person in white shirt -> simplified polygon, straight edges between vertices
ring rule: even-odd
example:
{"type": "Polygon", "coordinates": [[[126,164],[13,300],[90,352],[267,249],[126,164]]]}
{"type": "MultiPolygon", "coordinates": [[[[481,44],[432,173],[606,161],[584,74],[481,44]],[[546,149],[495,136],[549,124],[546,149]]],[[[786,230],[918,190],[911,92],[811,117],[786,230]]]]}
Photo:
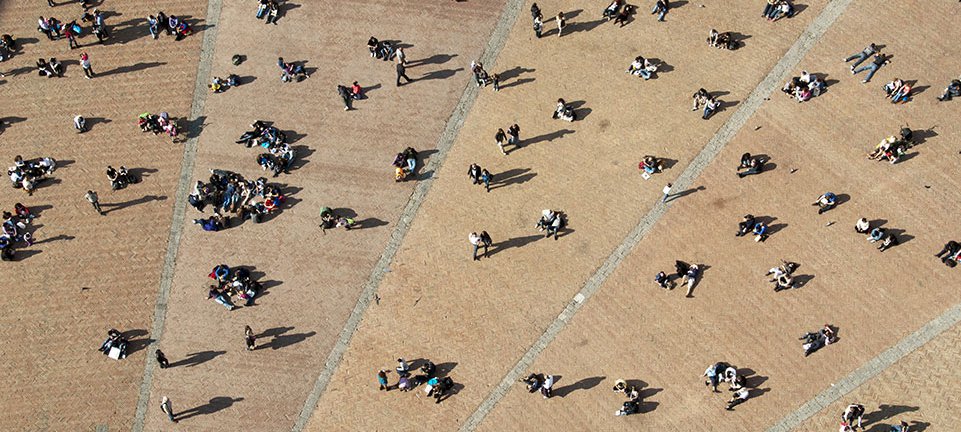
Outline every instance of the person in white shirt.
{"type": "Polygon", "coordinates": [[[552,396],[552,386],[554,385],[555,379],[552,375],[547,375],[541,387],[541,391],[543,398],[547,399],[552,396]]]}
{"type": "Polygon", "coordinates": [[[748,399],[749,395],[749,389],[745,386],[734,392],[731,399],[728,402],[726,409],[730,411],[733,410],[733,407],[740,404],[744,402],[748,399]]]}

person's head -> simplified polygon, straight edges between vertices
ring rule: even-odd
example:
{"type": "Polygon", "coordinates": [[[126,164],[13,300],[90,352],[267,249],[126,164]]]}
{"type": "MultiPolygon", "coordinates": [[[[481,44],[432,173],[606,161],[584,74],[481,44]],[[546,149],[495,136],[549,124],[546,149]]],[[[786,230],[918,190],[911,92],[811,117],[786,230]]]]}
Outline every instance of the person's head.
{"type": "Polygon", "coordinates": [[[557,101],[558,104],[563,105],[566,103],[564,99],[560,98],[557,101]]]}
{"type": "Polygon", "coordinates": [[[357,81],[353,81],[352,85],[354,86],[358,86],[359,85],[357,81]]]}

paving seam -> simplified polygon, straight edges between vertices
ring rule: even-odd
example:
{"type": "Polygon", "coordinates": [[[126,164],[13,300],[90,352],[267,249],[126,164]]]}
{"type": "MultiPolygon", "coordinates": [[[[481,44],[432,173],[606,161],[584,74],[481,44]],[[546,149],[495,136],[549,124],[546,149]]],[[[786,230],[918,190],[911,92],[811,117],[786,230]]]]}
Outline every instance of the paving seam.
{"type": "MultiPolygon", "coordinates": [[[[442,165],[479,93],[479,88],[471,81],[466,86],[464,92],[446,123],[445,129],[438,140],[437,153],[433,154],[423,172],[431,172],[435,174],[418,183],[405,207],[382,255],[374,268],[344,326],[336,343],[326,361],[324,368],[307,398],[301,414],[292,428],[292,432],[301,432],[305,428],[343,357],[355,332],[359,326],[377,291],[404,239],[416,214],[428,193],[436,174],[442,165]]],[[[519,12],[524,4],[524,0],[508,0],[505,7],[479,60],[490,68],[495,64],[498,55],[505,44],[519,12]]]]}
{"type": "MultiPolygon", "coordinates": [[[[153,323],[150,334],[152,341],[146,349],[146,361],[133,428],[133,432],[143,432],[145,420],[156,362],[150,354],[157,347],[162,339],[167,309],[186,212],[188,193],[192,184],[192,179],[199,137],[203,124],[197,124],[192,132],[194,136],[185,142],[181,171],[174,202],[171,226],[161,276],[160,287],[155,307],[153,323]]],[[[222,7],[222,0],[209,0],[205,19],[206,29],[204,30],[190,115],[190,119],[199,119],[204,112],[206,99],[209,92],[207,85],[209,78],[222,7]]]]}
{"type": "MultiPolygon", "coordinates": [[[[701,173],[754,114],[766,99],[785,82],[806,54],[847,8],[853,0],[834,0],[827,4],[822,12],[799,37],[786,53],[705,146],[673,183],[672,190],[676,192],[687,190],[701,173]]],[[[594,295],[605,281],[666,212],[672,200],[662,205],[659,198],[655,205],[604,262],[536,341],[461,427],[460,432],[474,431],[530,366],[538,355],[550,344],[589,298],[594,295]]]]}
{"type": "Polygon", "coordinates": [[[786,416],[768,430],[768,432],[787,432],[798,426],[806,420],[883,372],[888,368],[933,339],[961,322],[961,304],[956,305],[882,353],[817,395],[792,413],[786,416]]]}

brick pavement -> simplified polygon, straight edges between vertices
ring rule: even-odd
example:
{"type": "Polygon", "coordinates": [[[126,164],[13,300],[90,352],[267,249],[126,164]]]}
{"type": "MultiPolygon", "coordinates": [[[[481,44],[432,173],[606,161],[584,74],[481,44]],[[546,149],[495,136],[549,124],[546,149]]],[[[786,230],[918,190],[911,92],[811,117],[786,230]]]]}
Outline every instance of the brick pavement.
{"type": "Polygon", "coordinates": [[[224,3],[211,73],[216,76],[233,72],[255,80],[206,99],[204,134],[200,136],[194,179],[207,178],[209,168],[231,169],[248,177],[263,175],[255,161],[256,152],[233,142],[254,119],[272,120],[293,139],[302,159],[289,174],[273,180],[286,185],[290,196],[286,208],[274,218],[258,225],[247,223],[223,232],[205,233],[189,222],[199,213],[188,210],[160,346],[173,362],[191,358],[190,364],[155,372],[144,430],[164,429],[166,421],[157,408],[161,395],[169,395],[178,411],[199,407],[201,414],[181,421],[182,428],[248,428],[255,431],[292,427],[319,373],[416,183],[394,183],[390,160],[406,146],[415,146],[428,157],[468,79],[464,69],[479,52],[503,3],[480,2],[422,7],[422,2],[376,2],[335,4],[296,3],[274,27],[254,19],[254,4],[224,3]],[[211,268],[221,262],[255,267],[271,284],[256,306],[229,312],[207,300],[201,286],[211,268]],[[369,58],[365,44],[371,34],[383,39],[399,39],[406,44],[411,78],[429,77],[396,89],[392,64],[369,58]],[[352,210],[369,227],[349,232],[317,229],[320,206],[352,210]],[[311,77],[300,83],[280,83],[275,58],[306,61],[311,77]],[[335,87],[355,80],[368,88],[369,98],[354,103],[356,110],[344,113],[335,87]],[[243,350],[243,325],[252,326],[264,348],[249,353],[243,350]],[[462,21],[476,23],[450,39],[431,36],[462,21]],[[239,67],[229,66],[230,57],[237,52],[249,58],[239,67]],[[355,20],[358,9],[370,14],[368,20],[355,20]]]}
{"type": "MultiPolygon", "coordinates": [[[[583,23],[594,19],[588,11],[570,21],[588,30],[534,42],[525,18],[520,20],[493,70],[532,69],[534,81],[480,97],[446,163],[445,170],[459,170],[476,161],[496,174],[515,169],[524,175],[521,182],[493,190],[489,196],[468,184],[462,173],[442,171],[431,194],[465,197],[459,200],[427,200],[381,289],[381,306],[370,310],[307,429],[324,430],[347,424],[365,429],[412,428],[451,429],[463,421],[562,307],[637,220],[637,214],[657,200],[660,187],[678,172],[676,167],[646,184],[636,174],[636,161],[647,152],[674,159],[689,160],[733,110],[724,110],[714,120],[705,122],[686,109],[691,91],[699,86],[732,92],[725,100],[738,101],[748,93],[806,25],[804,14],[776,29],[764,23],[743,32],[766,31],[765,38],[754,32],[760,51],[737,58],[752,65],[728,72],[752,79],[730,80],[719,73],[707,78],[679,72],[684,61],[694,61],[684,53],[702,45],[700,17],[674,18],[690,38],[680,46],[668,44],[664,33],[642,31],[642,27],[616,28],[583,23]],[[438,407],[420,407],[426,400],[404,395],[375,397],[372,373],[401,354],[411,357],[429,357],[437,363],[457,363],[451,374],[465,388],[438,407]],[[640,53],[661,58],[677,68],[648,83],[630,79],[621,72],[638,51],[604,41],[623,32],[652,40],[639,46],[660,46],[640,53]],[[556,242],[540,240],[531,228],[541,208],[549,207],[564,209],[571,217],[572,232],[556,242]],[[564,136],[549,143],[544,137],[504,158],[491,142],[490,133],[517,119],[525,137],[564,136]],[[467,256],[466,232],[487,229],[496,241],[509,240],[491,259],[472,264],[467,256]],[[659,128],[639,128],[621,115],[637,104],[668,100],[659,128]],[[584,121],[568,124],[548,119],[556,97],[585,101],[590,111],[584,121]],[[614,72],[610,83],[580,78],[587,65],[614,72]],[[417,328],[396,339],[391,328],[417,328]],[[595,209],[603,209],[602,224],[591,222],[595,209]],[[623,89],[635,86],[640,95],[625,98],[623,89]],[[560,56],[576,47],[590,47],[575,56],[560,56]],[[591,171],[575,170],[580,162],[590,159],[591,171]],[[737,82],[737,88],[722,87],[722,82],[737,82]],[[540,42],[534,57],[528,46],[540,42]]],[[[559,6],[538,2],[548,15],[559,6]]]]}
{"type": "Polygon", "coordinates": [[[956,200],[957,181],[942,174],[952,163],[959,132],[943,125],[936,128],[937,136],[916,147],[917,155],[894,166],[864,160],[864,155],[879,139],[907,123],[916,129],[948,124],[956,111],[933,100],[936,91],[924,92],[908,105],[892,106],[885,101],[879,87],[896,75],[936,88],[947,73],[942,59],[925,52],[941,48],[936,42],[920,51],[917,40],[933,40],[950,25],[920,13],[905,15],[902,8],[855,2],[799,66],[837,80],[823,96],[802,104],[776,93],[703,175],[699,183],[708,188],[677,202],[659,225],[530,369],[562,374],[559,388],[577,383],[566,396],[546,404],[516,386],[479,429],[490,430],[509,425],[516,428],[565,426],[577,429],[607,429],[630,423],[646,428],[677,430],[699,423],[716,430],[762,430],[961,300],[950,286],[956,275],[930,256],[949,237],[958,235],[947,223],[952,210],[943,203],[956,200]],[[720,359],[754,371],[757,396],[731,413],[723,412],[723,396],[707,392],[698,377],[706,366],[720,359]],[[839,60],[872,40],[887,44],[896,61],[879,72],[870,86],[855,80],[839,60]],[[650,280],[658,270],[670,269],[675,258],[709,265],[691,300],[676,292],[664,293],[650,280]],[[907,242],[881,255],[850,228],[860,216],[885,220],[888,227],[905,231],[907,242]],[[622,401],[606,389],[617,378],[643,380],[647,387],[644,415],[623,419],[611,415],[622,401]],[[782,258],[801,263],[800,274],[814,276],[799,290],[773,294],[762,273],[782,258]],[[783,226],[762,245],[732,236],[738,218],[746,213],[775,217],[783,226]],[[839,326],[841,342],[804,359],[797,337],[827,322],[839,326]],[[769,154],[777,168],[762,175],[738,180],[731,175],[741,153],[769,154]],[[819,217],[808,203],[827,189],[851,195],[850,201],[819,217]],[[880,29],[879,24],[896,16],[908,23],[901,33],[880,29]],[[909,35],[907,28],[924,30],[909,35]]]}
{"type": "MultiPolygon", "coordinates": [[[[0,398],[0,428],[7,430],[115,430],[129,429],[140,380],[154,295],[166,240],[181,147],[163,138],[141,134],[135,125],[138,113],[165,111],[178,118],[188,113],[200,33],[178,42],[166,36],[155,42],[146,32],[145,17],[157,11],[155,1],[131,0],[102,4],[114,37],[105,46],[84,46],[99,77],[85,81],[77,60],[80,50],[69,51],[66,40],[50,41],[35,30],[37,17],[53,15],[64,21],[79,19],[79,7],[73,3],[50,8],[43,2],[0,2],[0,32],[13,34],[23,45],[23,52],[0,65],[7,78],[0,79],[0,116],[11,122],[0,135],[0,158],[7,167],[18,153],[28,158],[51,155],[61,163],[52,179],[30,196],[7,186],[0,188],[0,204],[9,211],[17,200],[41,212],[34,224],[38,243],[21,251],[21,261],[0,265],[0,280],[9,281],[0,304],[0,355],[3,359],[0,375],[5,391],[0,398]],[[118,363],[95,352],[110,327],[132,332],[132,354],[118,363]],[[142,172],[142,182],[118,191],[111,191],[103,170],[109,164],[142,172]],[[66,64],[65,78],[36,77],[34,61],[55,56],[66,64]],[[99,217],[82,197],[87,189],[97,189],[108,215],[99,217]],[[71,124],[75,114],[86,115],[91,131],[77,136],[71,124]]],[[[204,8],[197,2],[176,0],[164,3],[164,10],[202,23],[204,8]]],[[[96,38],[87,34],[79,42],[88,45],[96,38]]]]}

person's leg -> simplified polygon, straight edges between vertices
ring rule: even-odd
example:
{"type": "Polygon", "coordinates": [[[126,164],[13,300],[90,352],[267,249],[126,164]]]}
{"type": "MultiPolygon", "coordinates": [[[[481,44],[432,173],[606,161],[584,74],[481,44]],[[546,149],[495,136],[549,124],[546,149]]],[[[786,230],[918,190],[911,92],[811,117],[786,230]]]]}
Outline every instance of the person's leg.
{"type": "Polygon", "coordinates": [[[639,71],[638,69],[638,74],[645,80],[651,79],[650,78],[652,73],[644,69],[640,69],[639,71]]]}
{"type": "Polygon", "coordinates": [[[762,14],[762,16],[767,17],[769,17],[771,13],[774,8],[774,5],[767,3],[762,14]]]}
{"type": "Polygon", "coordinates": [[[489,193],[490,189],[490,178],[489,176],[484,178],[484,183],[486,191],[487,192],[489,193]]]}
{"type": "Polygon", "coordinates": [[[854,62],[851,67],[852,69],[858,67],[858,66],[869,58],[869,56],[862,52],[861,52],[854,57],[858,60],[854,62]]]}
{"type": "Polygon", "coordinates": [[[94,208],[98,213],[103,214],[99,201],[96,201],[92,203],[93,208],[94,208]]]}
{"type": "Polygon", "coordinates": [[[480,247],[476,244],[473,244],[472,259],[476,261],[477,259],[478,261],[477,252],[479,248],[480,247]]]}
{"type": "Polygon", "coordinates": [[[667,12],[667,9],[662,8],[659,15],[658,20],[659,21],[664,21],[665,16],[667,12]]]}
{"type": "Polygon", "coordinates": [[[864,81],[865,82],[870,82],[872,78],[878,69],[880,67],[876,64],[872,63],[871,65],[867,66],[869,72],[864,81]]]}

